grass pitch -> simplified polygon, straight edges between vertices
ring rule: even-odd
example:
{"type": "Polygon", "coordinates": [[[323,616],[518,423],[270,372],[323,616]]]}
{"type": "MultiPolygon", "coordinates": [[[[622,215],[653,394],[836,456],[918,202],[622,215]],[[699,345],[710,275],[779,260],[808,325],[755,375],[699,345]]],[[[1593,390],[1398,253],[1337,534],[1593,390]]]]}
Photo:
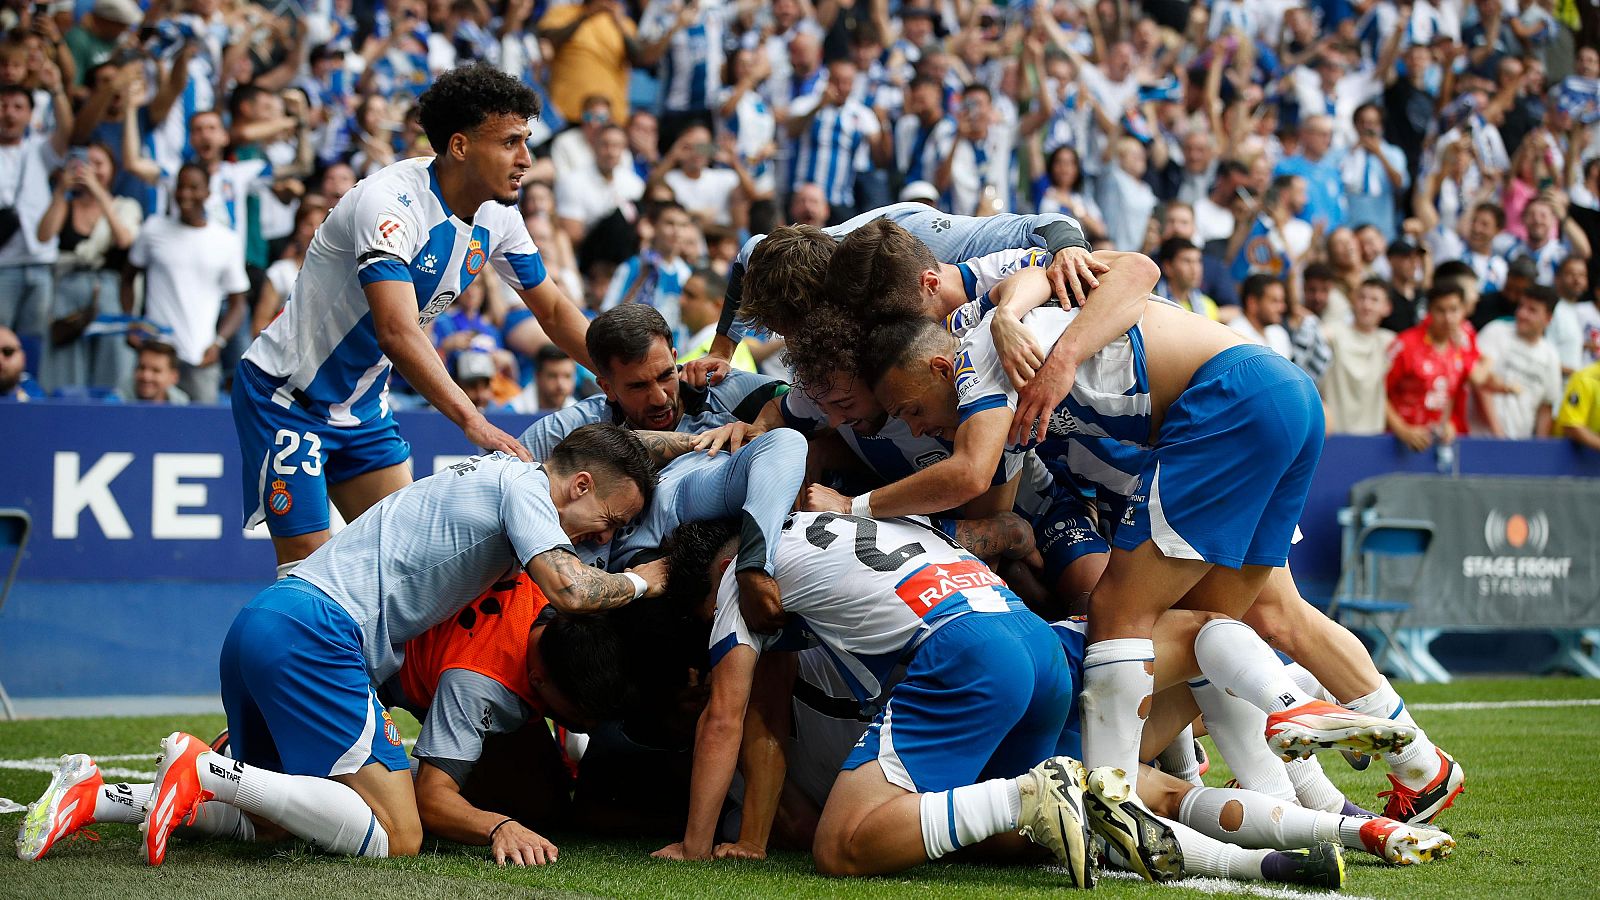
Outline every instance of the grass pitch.
{"type": "MultiPolygon", "coordinates": [[[[141,864],[134,826],[97,826],[101,840],[60,845],[40,863],[20,863],[6,846],[0,864],[0,897],[63,899],[83,897],[400,897],[406,900],[517,897],[918,897],[1042,897],[1060,890],[1061,878],[1044,869],[939,863],[894,877],[848,880],[818,878],[802,853],[779,853],[764,863],[664,863],[647,856],[663,841],[601,842],[579,836],[550,835],[560,848],[560,862],[541,869],[496,868],[484,849],[428,840],[417,859],[357,861],[314,854],[301,848],[174,841],[166,866],[154,871],[141,864]]],[[[1346,896],[1380,898],[1527,898],[1600,896],[1600,783],[1588,766],[1600,734],[1600,681],[1522,679],[1401,687],[1432,740],[1455,755],[1467,771],[1467,793],[1439,821],[1459,842],[1452,859],[1409,869],[1393,869],[1364,854],[1350,853],[1346,896]],[[1515,708],[1497,704],[1585,699],[1597,704],[1515,708]],[[1436,704],[1465,704],[1473,708],[1428,708],[1436,704]]],[[[47,775],[17,767],[72,751],[121,758],[102,762],[104,768],[151,772],[160,736],[181,728],[208,737],[223,726],[221,717],[0,721],[0,795],[27,804],[43,789],[47,775]]],[[[1196,887],[1158,886],[1105,877],[1096,891],[1104,897],[1295,896],[1289,889],[1206,880],[1196,887]]],[[[1387,787],[1380,764],[1356,774],[1336,755],[1323,758],[1331,777],[1359,804],[1379,808],[1374,792],[1387,787]]],[[[13,837],[22,815],[0,816],[0,830],[13,837]]],[[[1219,761],[1205,780],[1219,786],[1229,777],[1219,761]]]]}

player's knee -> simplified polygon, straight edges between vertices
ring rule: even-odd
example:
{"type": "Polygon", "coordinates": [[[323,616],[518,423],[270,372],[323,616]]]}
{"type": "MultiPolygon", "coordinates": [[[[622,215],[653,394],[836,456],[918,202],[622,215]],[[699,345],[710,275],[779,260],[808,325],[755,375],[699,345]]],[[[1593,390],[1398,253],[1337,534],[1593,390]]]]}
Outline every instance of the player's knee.
{"type": "Polygon", "coordinates": [[[389,838],[389,847],[388,856],[393,857],[406,857],[418,855],[421,848],[423,833],[419,823],[409,823],[385,828],[389,838]]]}
{"type": "Polygon", "coordinates": [[[869,873],[863,869],[861,862],[851,851],[848,841],[841,836],[831,836],[819,830],[813,845],[813,856],[818,873],[826,876],[835,877],[861,876],[869,873]]]}
{"type": "Polygon", "coordinates": [[[1254,630],[1261,639],[1274,649],[1294,655],[1302,629],[1296,627],[1295,618],[1291,613],[1278,604],[1263,605],[1259,603],[1246,614],[1243,621],[1254,630]]]}

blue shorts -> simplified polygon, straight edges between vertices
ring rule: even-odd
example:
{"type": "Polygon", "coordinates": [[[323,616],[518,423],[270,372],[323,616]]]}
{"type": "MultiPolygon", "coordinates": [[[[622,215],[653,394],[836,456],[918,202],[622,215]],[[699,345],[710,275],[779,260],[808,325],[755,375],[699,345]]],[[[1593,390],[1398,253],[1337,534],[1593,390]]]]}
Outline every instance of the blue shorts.
{"type": "Polygon", "coordinates": [[[1033,529],[1036,545],[1042,556],[1045,584],[1052,589],[1059,583],[1062,575],[1072,563],[1087,555],[1109,553],[1109,544],[1097,529],[1089,503],[1071,484],[1062,484],[1059,480],[1053,490],[1049,506],[1042,512],[1029,517],[1033,529]]]}
{"type": "MultiPolygon", "coordinates": [[[[1059,640],[1066,657],[1069,671],[1075,685],[1083,683],[1083,660],[1086,652],[1087,638],[1087,617],[1074,617],[1067,620],[1052,622],[1050,627],[1059,640]]],[[[1082,760],[1082,726],[1079,694],[1074,691],[1065,729],[1058,747],[1058,754],[1082,760]]]]}
{"type": "Polygon", "coordinates": [[[242,482],[246,529],[266,520],[269,532],[276,537],[291,537],[329,528],[327,485],[404,462],[410,458],[410,446],[402,437],[390,412],[353,427],[336,427],[310,413],[297,402],[279,400],[266,375],[250,361],[242,361],[233,383],[232,408],[243,459],[242,482]]]}
{"type": "Polygon", "coordinates": [[[350,774],[375,761],[396,772],[410,767],[398,730],[372,689],[362,653],[362,639],[356,623],[342,607],[309,582],[290,576],[261,591],[238,615],[224,640],[220,664],[221,687],[233,757],[249,764],[292,775],[328,776],[350,774]]]}
{"type": "Polygon", "coordinates": [[[1171,405],[1142,471],[1138,493],[1132,497],[1114,538],[1114,546],[1130,550],[1151,539],[1168,558],[1203,560],[1234,569],[1242,565],[1283,566],[1324,442],[1324,416],[1320,398],[1312,380],[1297,365],[1262,346],[1230,347],[1200,367],[1185,392],[1171,405]]]}
{"type": "Polygon", "coordinates": [[[847,771],[877,760],[889,782],[912,792],[943,791],[993,777],[1016,777],[1044,759],[1057,754],[1076,689],[1059,641],[1048,625],[1015,600],[1010,613],[967,612],[943,624],[919,647],[902,680],[892,688],[888,702],[855,745],[842,766],[847,771]]]}

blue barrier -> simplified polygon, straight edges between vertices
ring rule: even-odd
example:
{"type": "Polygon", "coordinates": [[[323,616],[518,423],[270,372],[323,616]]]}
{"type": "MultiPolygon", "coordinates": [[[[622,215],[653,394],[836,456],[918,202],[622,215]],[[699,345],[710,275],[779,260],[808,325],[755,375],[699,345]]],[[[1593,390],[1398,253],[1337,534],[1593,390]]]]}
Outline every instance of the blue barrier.
{"type": "MultiPolygon", "coordinates": [[[[0,410],[0,506],[20,506],[32,514],[36,529],[16,587],[0,618],[0,680],[17,696],[215,692],[216,650],[237,609],[272,578],[274,560],[269,541],[242,532],[241,467],[230,411],[224,408],[7,404],[0,410]]],[[[1410,453],[1390,437],[1329,439],[1301,521],[1306,539],[1293,550],[1292,563],[1302,584],[1328,586],[1337,578],[1339,537],[1335,514],[1356,481],[1390,471],[1435,472],[1434,453],[1410,453]]],[[[1464,439],[1456,447],[1462,474],[1600,476],[1600,455],[1582,453],[1563,441],[1516,442],[1464,439]]],[[[459,431],[433,412],[399,413],[401,431],[412,444],[415,473],[425,475],[473,451],[459,431]]],[[[505,415],[496,424],[515,435],[532,419],[505,415]]]]}

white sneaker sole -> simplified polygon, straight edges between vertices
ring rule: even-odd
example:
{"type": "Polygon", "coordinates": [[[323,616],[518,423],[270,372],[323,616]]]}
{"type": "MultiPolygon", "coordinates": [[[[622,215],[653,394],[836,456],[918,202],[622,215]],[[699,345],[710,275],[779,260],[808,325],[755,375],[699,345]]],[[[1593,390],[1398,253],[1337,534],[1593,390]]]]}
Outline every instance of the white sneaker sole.
{"type": "Polygon", "coordinates": [[[1019,833],[1035,843],[1050,850],[1058,863],[1066,869],[1073,887],[1085,890],[1094,886],[1094,862],[1089,856],[1089,826],[1084,804],[1083,766],[1075,760],[1063,757],[1048,760],[1029,774],[1036,779],[1046,780],[1046,788],[1030,801],[1045,808],[1036,810],[1020,827],[1019,833]],[[1048,781],[1048,776],[1037,770],[1046,766],[1053,767],[1055,776],[1060,782],[1060,799],[1053,797],[1058,791],[1048,781]]]}
{"type": "Polygon", "coordinates": [[[1307,722],[1291,720],[1282,725],[1267,741],[1270,748],[1284,761],[1307,758],[1318,750],[1333,749],[1349,750],[1368,755],[1396,752],[1407,746],[1415,739],[1416,731],[1410,726],[1378,719],[1371,723],[1329,724],[1319,726],[1307,722]]]}
{"type": "Polygon", "coordinates": [[[91,758],[83,754],[66,754],[61,757],[48,785],[38,800],[29,805],[16,841],[18,859],[32,862],[47,853],[47,842],[53,833],[62,802],[68,791],[96,773],[97,769],[91,758]]]}
{"type": "Polygon", "coordinates": [[[1446,858],[1452,854],[1456,843],[1448,834],[1429,829],[1421,832],[1398,833],[1392,837],[1385,849],[1384,857],[1387,862],[1397,866],[1417,865],[1446,858]]]}
{"type": "Polygon", "coordinates": [[[1090,772],[1085,800],[1091,826],[1139,876],[1150,882],[1168,882],[1183,878],[1183,854],[1173,830],[1132,797],[1133,787],[1121,768],[1101,767],[1090,772]]]}

